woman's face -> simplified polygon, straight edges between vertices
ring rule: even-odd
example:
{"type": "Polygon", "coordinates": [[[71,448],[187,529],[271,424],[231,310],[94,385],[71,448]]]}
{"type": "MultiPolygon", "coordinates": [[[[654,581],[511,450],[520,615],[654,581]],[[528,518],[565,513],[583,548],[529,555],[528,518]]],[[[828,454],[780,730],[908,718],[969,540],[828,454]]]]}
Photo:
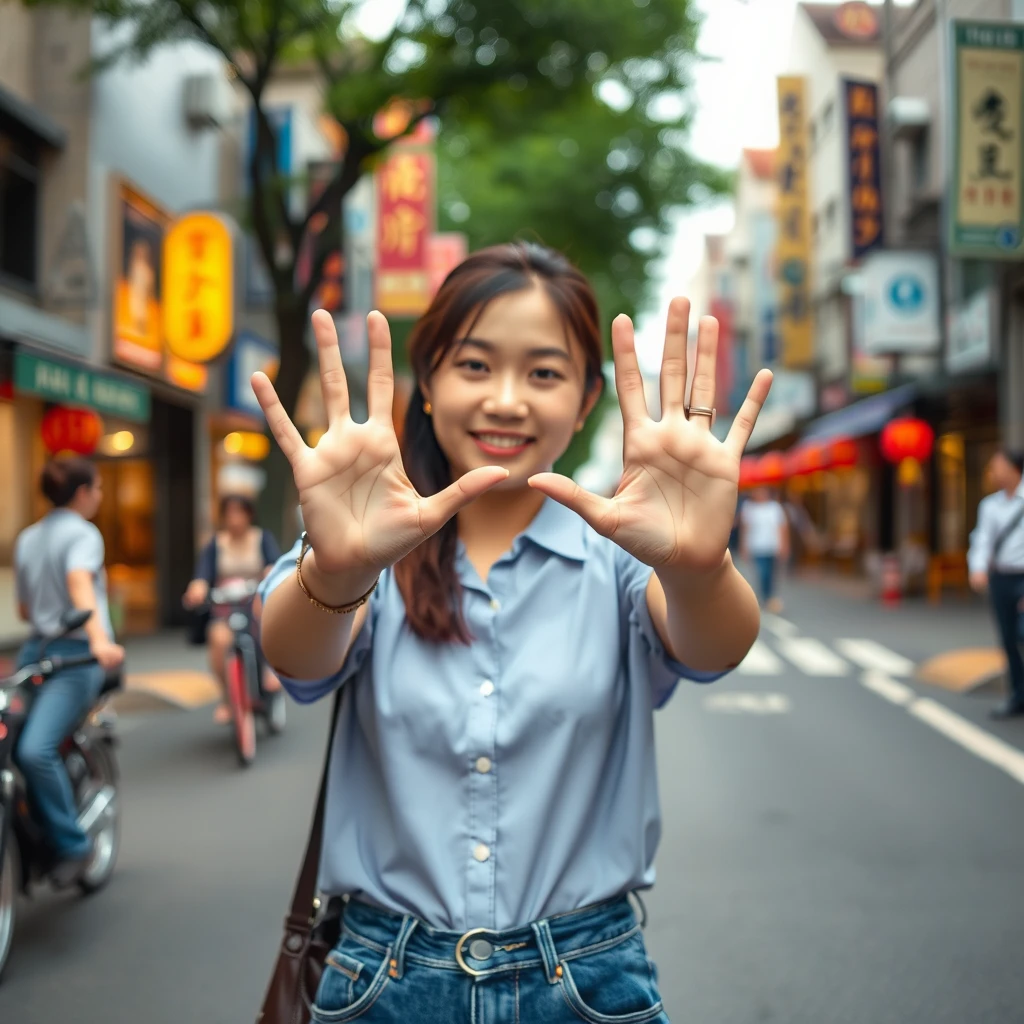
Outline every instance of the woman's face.
{"type": "Polygon", "coordinates": [[[600,395],[598,386],[585,395],[585,359],[579,344],[568,338],[565,325],[543,287],[538,286],[500,296],[488,304],[473,326],[460,327],[459,339],[422,389],[431,405],[434,432],[456,478],[474,468],[498,464],[511,473],[501,488],[523,487],[530,475],[552,469],[600,395]]]}
{"type": "Polygon", "coordinates": [[[223,527],[229,534],[240,535],[246,532],[251,525],[251,519],[246,509],[237,502],[233,501],[226,504],[222,515],[223,527]]]}

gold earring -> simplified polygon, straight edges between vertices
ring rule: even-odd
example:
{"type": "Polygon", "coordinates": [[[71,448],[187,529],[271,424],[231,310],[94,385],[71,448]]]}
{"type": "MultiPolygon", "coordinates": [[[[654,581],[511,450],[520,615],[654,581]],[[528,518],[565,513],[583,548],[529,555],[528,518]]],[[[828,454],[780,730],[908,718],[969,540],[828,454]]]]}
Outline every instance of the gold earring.
{"type": "Polygon", "coordinates": [[[424,401],[423,406],[423,410],[429,417],[432,413],[432,404],[428,401],[424,401]]]}

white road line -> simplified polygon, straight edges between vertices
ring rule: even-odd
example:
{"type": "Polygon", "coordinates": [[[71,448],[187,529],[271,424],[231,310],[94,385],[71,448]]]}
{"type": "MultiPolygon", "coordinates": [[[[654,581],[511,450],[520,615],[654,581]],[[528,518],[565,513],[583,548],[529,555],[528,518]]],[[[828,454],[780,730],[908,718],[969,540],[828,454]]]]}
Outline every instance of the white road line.
{"type": "Polygon", "coordinates": [[[781,693],[749,693],[726,691],[705,698],[704,706],[707,710],[730,713],[777,714],[789,712],[790,707],[789,699],[781,693]]]}
{"type": "Polygon", "coordinates": [[[810,637],[789,637],[779,639],[777,646],[782,656],[791,662],[806,675],[822,677],[839,677],[848,674],[849,665],[820,641],[810,637]]]}
{"type": "Polygon", "coordinates": [[[783,671],[783,663],[772,651],[764,641],[758,639],[735,671],[740,674],[761,676],[780,675],[783,671]]]}
{"type": "Polygon", "coordinates": [[[763,611],[761,617],[762,626],[777,637],[783,638],[795,636],[799,634],[799,628],[793,623],[777,615],[763,611]]]}
{"type": "Polygon", "coordinates": [[[862,682],[865,687],[893,703],[900,706],[907,706],[917,697],[914,690],[904,684],[891,679],[882,672],[875,670],[869,670],[862,676],[862,682]]]}
{"type": "Polygon", "coordinates": [[[1015,747],[1001,740],[939,703],[929,698],[920,698],[910,706],[909,712],[980,758],[1003,770],[1017,781],[1024,784],[1024,753],[1015,747]]]}
{"type": "Polygon", "coordinates": [[[888,675],[911,676],[915,667],[913,662],[870,639],[837,639],[834,644],[841,654],[861,668],[878,671],[888,675]]]}

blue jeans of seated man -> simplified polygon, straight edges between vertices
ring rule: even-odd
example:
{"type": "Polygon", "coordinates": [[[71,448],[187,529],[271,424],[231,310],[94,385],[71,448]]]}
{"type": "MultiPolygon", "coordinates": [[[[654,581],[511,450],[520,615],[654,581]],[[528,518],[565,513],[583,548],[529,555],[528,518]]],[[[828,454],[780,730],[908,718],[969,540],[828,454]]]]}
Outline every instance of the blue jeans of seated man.
{"type": "MultiPolygon", "coordinates": [[[[34,809],[57,855],[63,858],[81,856],[89,851],[89,839],[78,826],[76,805],[69,777],[58,751],[62,742],[81,720],[95,701],[104,682],[104,670],[97,664],[74,667],[57,674],[43,684],[36,694],[27,723],[19,739],[14,758],[25,778],[34,809]]],[[[69,657],[87,654],[89,649],[87,641],[67,638],[50,643],[46,653],[69,657]]],[[[38,659],[41,642],[32,638],[21,649],[18,660],[19,668],[38,659]]]]}
{"type": "Polygon", "coordinates": [[[774,581],[777,559],[776,555],[753,555],[753,561],[757,571],[759,588],[763,605],[774,597],[775,591],[774,581]]]}
{"type": "Polygon", "coordinates": [[[580,1024],[669,1024],[658,989],[656,968],[647,956],[644,940],[629,900],[621,898],[505,932],[459,933],[434,929],[410,915],[396,915],[353,900],[346,906],[341,941],[327,958],[312,1014],[313,1024],[342,1024],[356,1020],[370,1024],[580,1024]]]}

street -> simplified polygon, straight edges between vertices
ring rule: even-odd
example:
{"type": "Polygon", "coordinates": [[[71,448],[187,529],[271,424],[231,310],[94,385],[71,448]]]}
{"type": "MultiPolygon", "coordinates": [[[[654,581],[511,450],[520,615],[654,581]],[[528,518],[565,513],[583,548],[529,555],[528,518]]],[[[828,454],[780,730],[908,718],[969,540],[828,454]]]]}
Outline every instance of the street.
{"type": "MultiPolygon", "coordinates": [[[[1021,1019],[1024,985],[1016,954],[1024,945],[1021,896],[1024,891],[1024,723],[990,724],[985,715],[995,695],[958,695],[916,682],[911,667],[941,649],[992,642],[979,608],[907,606],[888,609],[806,581],[787,585],[784,616],[766,616],[758,646],[739,671],[712,687],[683,685],[657,720],[664,825],[656,890],[646,895],[648,937],[671,1020],[691,1024],[748,1024],[758,1021],[816,1024],[983,1024],[1021,1019]]],[[[120,864],[110,889],[89,900],[42,894],[23,911],[8,976],[0,989],[0,1018],[17,1023],[236,1024],[253,1020],[274,955],[309,816],[326,724],[327,703],[309,708],[292,706],[285,736],[265,742],[251,771],[237,770],[227,737],[209,722],[209,710],[149,713],[123,718],[124,832],[120,864]]]]}

